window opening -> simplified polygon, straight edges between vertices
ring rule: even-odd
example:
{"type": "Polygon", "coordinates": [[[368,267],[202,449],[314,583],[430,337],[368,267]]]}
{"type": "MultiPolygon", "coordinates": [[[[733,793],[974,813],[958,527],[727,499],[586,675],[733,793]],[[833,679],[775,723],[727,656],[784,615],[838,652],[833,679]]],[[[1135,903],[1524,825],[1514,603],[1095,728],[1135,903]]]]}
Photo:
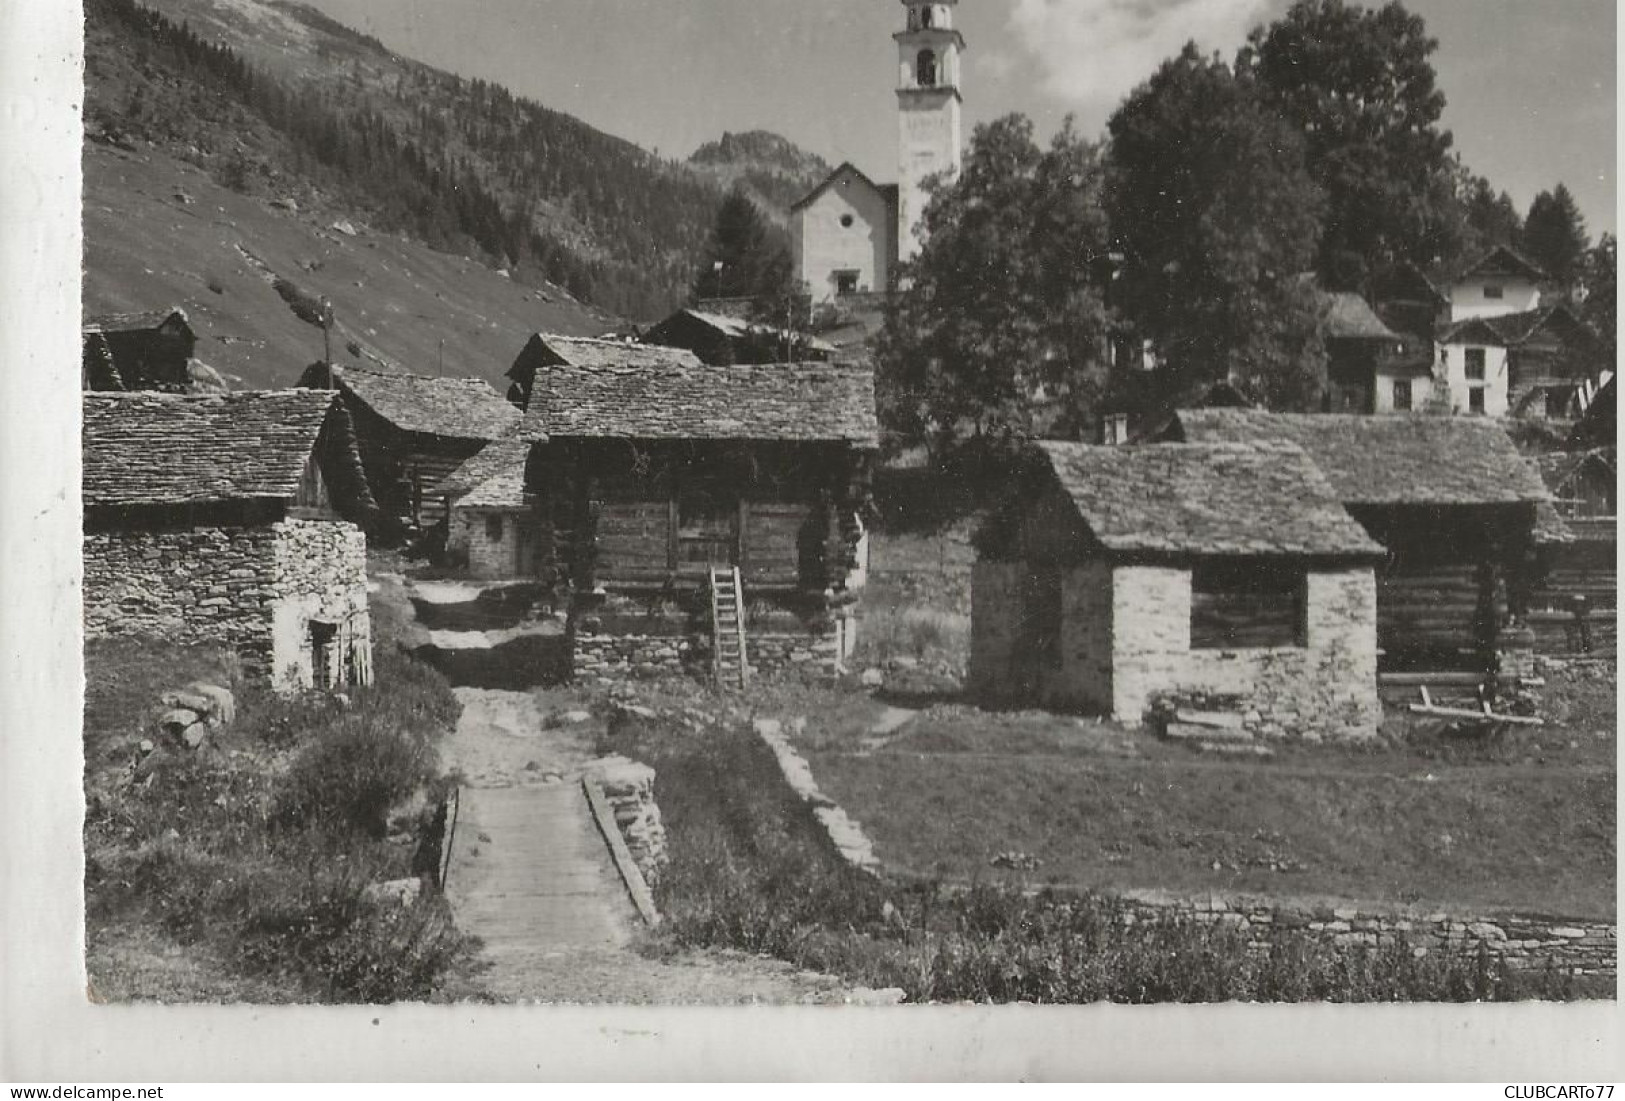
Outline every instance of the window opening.
{"type": "Polygon", "coordinates": [[[917,58],[917,84],[921,87],[934,87],[937,83],[937,59],[934,51],[927,49],[921,51],[917,58]]]}
{"type": "Polygon", "coordinates": [[[501,542],[503,538],[503,517],[494,514],[486,516],[485,523],[487,541],[492,542],[501,542]]]}
{"type": "Polygon", "coordinates": [[[1486,351],[1482,348],[1470,348],[1466,350],[1464,369],[1466,378],[1470,380],[1481,381],[1486,378],[1486,351]]]}
{"type": "Polygon", "coordinates": [[[1469,411],[1476,414],[1482,414],[1486,412],[1486,387],[1475,387],[1469,390],[1469,411]]]}
{"type": "Polygon", "coordinates": [[[837,294],[850,294],[858,292],[858,285],[859,273],[855,270],[841,270],[834,273],[837,294]]]}
{"type": "Polygon", "coordinates": [[[1504,289],[1502,285],[1496,284],[1486,284],[1484,287],[1484,298],[1489,299],[1498,300],[1504,298],[1504,289]]]}
{"type": "Polygon", "coordinates": [[[1393,408],[1397,411],[1410,411],[1412,407],[1412,385],[1410,380],[1395,380],[1393,384],[1393,408]]]}
{"type": "Polygon", "coordinates": [[[1241,561],[1219,561],[1201,562],[1192,570],[1191,649],[1300,648],[1307,644],[1306,605],[1307,574],[1302,568],[1253,560],[1241,561]]]}

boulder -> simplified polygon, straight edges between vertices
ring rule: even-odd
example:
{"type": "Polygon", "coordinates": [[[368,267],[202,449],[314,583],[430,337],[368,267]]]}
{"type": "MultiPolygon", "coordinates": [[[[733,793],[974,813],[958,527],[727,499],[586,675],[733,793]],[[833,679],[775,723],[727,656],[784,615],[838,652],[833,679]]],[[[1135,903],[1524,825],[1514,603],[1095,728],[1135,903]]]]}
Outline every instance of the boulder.
{"type": "Polygon", "coordinates": [[[198,722],[188,727],[180,733],[181,740],[188,749],[199,749],[208,742],[210,735],[210,728],[205,722],[198,722]]]}
{"type": "Polygon", "coordinates": [[[211,683],[199,681],[188,685],[184,691],[189,695],[207,699],[212,706],[211,719],[219,725],[230,724],[235,720],[235,698],[231,690],[211,683]]]}
{"type": "Polygon", "coordinates": [[[157,721],[158,728],[167,736],[178,740],[186,729],[201,722],[202,718],[198,712],[185,708],[171,708],[160,715],[157,721]]]}
{"type": "Polygon", "coordinates": [[[406,878],[372,884],[365,888],[362,893],[363,899],[374,904],[408,906],[416,902],[423,886],[419,878],[406,878]]]}
{"type": "Polygon", "coordinates": [[[860,683],[865,687],[881,687],[884,682],[884,675],[879,668],[871,667],[865,669],[860,676],[860,683]]]}

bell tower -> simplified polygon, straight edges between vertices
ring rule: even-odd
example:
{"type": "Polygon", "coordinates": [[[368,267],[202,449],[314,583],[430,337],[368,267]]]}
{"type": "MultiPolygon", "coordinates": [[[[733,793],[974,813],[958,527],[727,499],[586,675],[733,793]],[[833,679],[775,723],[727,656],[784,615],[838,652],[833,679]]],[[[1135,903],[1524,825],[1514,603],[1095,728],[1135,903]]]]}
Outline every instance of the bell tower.
{"type": "Polygon", "coordinates": [[[926,200],[923,181],[937,173],[957,174],[961,163],[962,136],[960,78],[960,56],[965,48],[964,38],[952,23],[957,0],[902,0],[906,13],[906,28],[893,36],[899,47],[899,167],[897,247],[900,260],[911,260],[920,249],[916,232],[926,200]]]}

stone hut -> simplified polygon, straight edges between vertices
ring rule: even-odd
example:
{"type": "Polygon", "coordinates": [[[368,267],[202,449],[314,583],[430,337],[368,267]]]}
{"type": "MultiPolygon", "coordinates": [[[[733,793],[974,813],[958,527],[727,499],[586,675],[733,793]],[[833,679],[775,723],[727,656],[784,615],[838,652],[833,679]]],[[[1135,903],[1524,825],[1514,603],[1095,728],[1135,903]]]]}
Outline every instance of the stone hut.
{"type": "Polygon", "coordinates": [[[533,441],[516,431],[486,446],[451,475],[434,493],[444,499],[448,520],[446,551],[448,560],[465,565],[470,578],[485,580],[536,578],[541,535],[540,518],[534,506],[534,495],[525,492],[525,469],[533,441]]]}
{"type": "Polygon", "coordinates": [[[1374,568],[1383,551],[1344,510],[1307,454],[1289,443],[1264,441],[1246,444],[1096,446],[1048,442],[1040,445],[1043,460],[1026,485],[978,534],[979,560],[973,570],[971,690],[981,697],[1107,714],[1136,725],[1161,703],[1227,711],[1260,736],[1374,737],[1380,718],[1376,678],[1376,602],[1374,568]]]}
{"type": "Polygon", "coordinates": [[[782,362],[818,362],[830,360],[837,350],[831,345],[807,333],[770,325],[751,319],[689,307],[679,310],[643,334],[642,343],[690,350],[705,363],[716,365],[782,362]]]}
{"type": "Polygon", "coordinates": [[[1388,553],[1378,573],[1378,632],[1381,662],[1386,670],[1494,672],[1503,652],[1503,628],[1526,615],[1533,568],[1537,507],[1551,498],[1534,469],[1519,453],[1499,423],[1480,418],[1416,415],[1278,414],[1240,408],[1180,411],[1166,439],[1196,443],[1284,440],[1300,446],[1321,470],[1341,504],[1388,553]]]}
{"type": "Polygon", "coordinates": [[[362,526],[373,505],[363,474],[347,412],[330,391],[291,390],[214,395],[88,394],[83,397],[84,600],[86,636],[153,636],[185,642],[214,642],[234,647],[248,669],[279,686],[333,686],[371,681],[371,637],[362,526]]]}
{"type": "Polygon", "coordinates": [[[520,416],[485,380],[470,378],[435,378],[348,366],[331,368],[318,362],[304,372],[300,386],[337,388],[353,420],[362,460],[384,516],[423,530],[445,519],[444,502],[432,490],[489,442],[514,428],[520,416]]]}
{"type": "Polygon", "coordinates": [[[615,367],[554,366],[537,373],[521,433],[532,441],[524,483],[541,523],[535,571],[567,607],[576,673],[603,677],[629,671],[676,670],[705,656],[712,628],[704,595],[713,566],[740,569],[750,664],[758,668],[810,661],[832,666],[855,641],[855,607],[866,551],[862,529],[877,438],[873,374],[869,369],[818,364],[704,366],[626,364],[615,367]]]}
{"type": "Polygon", "coordinates": [[[147,390],[183,393],[193,388],[189,367],[198,339],[183,309],[173,308],[154,311],[87,316],[82,326],[83,347],[82,388],[91,391],[124,391],[147,390]]]}
{"type": "Polygon", "coordinates": [[[537,372],[554,367],[640,369],[682,369],[702,366],[702,360],[685,348],[635,343],[629,340],[580,337],[538,332],[530,337],[506,374],[512,382],[506,396],[511,403],[522,410],[527,408],[537,372]]]}

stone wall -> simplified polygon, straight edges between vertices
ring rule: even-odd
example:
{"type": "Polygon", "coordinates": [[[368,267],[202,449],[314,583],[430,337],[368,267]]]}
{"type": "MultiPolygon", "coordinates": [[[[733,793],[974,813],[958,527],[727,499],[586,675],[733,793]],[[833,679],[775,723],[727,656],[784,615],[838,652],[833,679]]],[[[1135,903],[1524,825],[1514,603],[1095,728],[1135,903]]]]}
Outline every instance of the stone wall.
{"type": "Polygon", "coordinates": [[[529,575],[520,559],[521,536],[529,537],[531,548],[535,547],[539,538],[539,524],[527,511],[453,507],[448,518],[447,555],[464,561],[470,578],[485,580],[512,579],[529,575]],[[500,525],[501,537],[493,540],[488,523],[492,518],[500,525]]]}
{"type": "Polygon", "coordinates": [[[311,686],[315,681],[311,624],[314,619],[334,625],[335,631],[325,647],[329,677],[322,687],[371,682],[371,635],[366,573],[366,539],[360,528],[340,521],[288,519],[275,525],[272,634],[273,648],[271,672],[273,684],[311,686]]]}
{"type": "Polygon", "coordinates": [[[586,767],[586,775],[598,784],[612,812],[615,826],[620,833],[639,871],[650,885],[655,884],[667,860],[665,832],[654,793],[655,770],[646,765],[618,755],[593,761],[586,767]]]}
{"type": "Polygon", "coordinates": [[[573,635],[573,672],[577,680],[591,682],[609,682],[630,678],[650,678],[681,674],[689,664],[697,660],[693,643],[686,635],[639,635],[583,632],[579,630],[573,635]]]}
{"type": "Polygon", "coordinates": [[[1113,571],[1105,562],[1094,562],[1066,571],[1062,579],[1062,625],[1058,676],[1046,687],[1045,698],[1064,706],[1103,710],[1111,704],[1113,679],[1112,646],[1114,628],[1113,571]]]}
{"type": "Polygon", "coordinates": [[[1310,572],[1307,580],[1307,645],[1300,647],[1194,650],[1190,648],[1191,581],[1188,569],[1120,567],[1114,570],[1112,714],[1121,721],[1138,724],[1157,700],[1220,702],[1245,714],[1248,729],[1265,738],[1355,739],[1375,736],[1381,716],[1376,684],[1376,601],[1374,575],[1369,567],[1310,572]]]}
{"type": "Polygon", "coordinates": [[[1235,927],[1249,935],[1251,948],[1268,952],[1278,931],[1293,931],[1341,947],[1385,948],[1400,942],[1419,955],[1442,949],[1476,951],[1480,945],[1493,957],[1502,956],[1512,968],[1541,968],[1549,964],[1570,974],[1612,976],[1617,973],[1617,925],[1610,923],[1538,917],[1479,917],[1437,912],[1414,914],[1372,911],[1353,907],[1301,906],[1252,900],[1228,900],[1218,897],[1194,900],[1118,896],[1119,920],[1127,924],[1183,919],[1235,927]]]}
{"type": "Polygon", "coordinates": [[[272,655],[271,608],[275,599],[273,533],[270,527],[105,532],[84,536],[84,625],[87,638],[138,635],[160,637],[183,643],[215,642],[233,646],[251,668],[267,671],[272,655]]]}
{"type": "Polygon", "coordinates": [[[370,679],[371,651],[365,572],[365,537],[356,526],[338,521],[286,520],[271,525],[93,533],[84,538],[86,634],[90,638],[118,635],[149,635],[186,643],[211,642],[232,646],[250,672],[269,677],[274,685],[311,684],[310,619],[319,618],[335,624],[330,669],[355,672],[360,680],[370,679]]]}
{"type": "Polygon", "coordinates": [[[1015,697],[1020,693],[1020,684],[1027,675],[1018,652],[1021,620],[1021,582],[1024,566],[1019,563],[999,561],[977,561],[972,568],[971,605],[971,639],[967,686],[974,697],[990,701],[1015,697]]]}

